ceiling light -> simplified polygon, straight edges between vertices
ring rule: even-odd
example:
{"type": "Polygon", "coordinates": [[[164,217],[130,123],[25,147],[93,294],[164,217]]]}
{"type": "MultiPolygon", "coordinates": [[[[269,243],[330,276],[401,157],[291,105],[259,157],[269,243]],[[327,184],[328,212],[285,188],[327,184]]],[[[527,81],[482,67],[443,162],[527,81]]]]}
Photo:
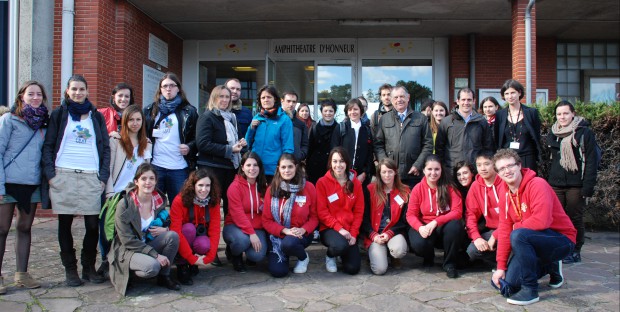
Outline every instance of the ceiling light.
{"type": "Polygon", "coordinates": [[[315,69],[315,67],[311,65],[309,66],[304,66],[304,70],[307,71],[314,71],[315,69]]]}
{"type": "Polygon", "coordinates": [[[236,67],[232,67],[233,70],[239,72],[253,72],[257,71],[257,69],[253,67],[247,66],[238,66],[236,67]]]}

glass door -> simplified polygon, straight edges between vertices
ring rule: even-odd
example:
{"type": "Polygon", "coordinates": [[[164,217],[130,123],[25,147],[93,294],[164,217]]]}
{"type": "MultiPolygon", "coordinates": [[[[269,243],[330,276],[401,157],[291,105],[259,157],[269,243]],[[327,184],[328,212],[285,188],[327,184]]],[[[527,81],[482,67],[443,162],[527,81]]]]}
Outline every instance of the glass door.
{"type": "Polygon", "coordinates": [[[314,117],[316,121],[320,117],[318,113],[318,106],[322,101],[330,98],[334,100],[338,106],[335,118],[339,122],[343,120],[345,116],[344,111],[344,107],[347,101],[351,99],[352,95],[352,83],[353,71],[351,63],[338,64],[330,63],[319,63],[315,66],[316,104],[314,111],[314,117]]]}

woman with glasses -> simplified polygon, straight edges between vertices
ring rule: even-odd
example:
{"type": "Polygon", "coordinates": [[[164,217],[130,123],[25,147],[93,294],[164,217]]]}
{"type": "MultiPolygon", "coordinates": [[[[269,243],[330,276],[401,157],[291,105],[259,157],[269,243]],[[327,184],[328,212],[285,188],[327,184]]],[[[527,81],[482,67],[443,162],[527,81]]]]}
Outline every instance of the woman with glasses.
{"type": "Polygon", "coordinates": [[[169,199],[175,198],[183,185],[184,181],[188,178],[189,172],[195,170],[196,142],[195,144],[196,126],[198,116],[196,108],[189,103],[185,96],[179,79],[175,74],[170,72],[163,75],[159,82],[154,102],[143,109],[146,119],[147,135],[153,144],[152,163],[159,177],[157,188],[166,193],[169,199]]]}

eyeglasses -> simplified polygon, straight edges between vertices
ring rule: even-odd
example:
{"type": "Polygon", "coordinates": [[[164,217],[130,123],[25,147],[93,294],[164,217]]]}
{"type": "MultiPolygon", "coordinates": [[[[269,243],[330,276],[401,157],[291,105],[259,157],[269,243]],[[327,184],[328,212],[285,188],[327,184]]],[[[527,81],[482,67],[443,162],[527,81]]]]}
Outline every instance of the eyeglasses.
{"type": "Polygon", "coordinates": [[[177,87],[177,84],[165,84],[167,85],[162,85],[161,88],[164,89],[171,89],[177,87]]]}
{"type": "Polygon", "coordinates": [[[513,163],[508,165],[507,165],[501,168],[498,168],[497,171],[498,173],[502,174],[509,170],[511,170],[517,166],[519,165],[517,163],[513,163]]]}

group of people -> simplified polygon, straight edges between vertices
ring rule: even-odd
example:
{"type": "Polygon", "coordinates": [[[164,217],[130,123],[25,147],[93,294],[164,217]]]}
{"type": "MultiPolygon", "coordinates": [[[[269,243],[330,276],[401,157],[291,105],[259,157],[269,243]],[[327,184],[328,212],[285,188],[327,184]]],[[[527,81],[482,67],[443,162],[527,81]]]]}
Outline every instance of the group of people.
{"type": "MultiPolygon", "coordinates": [[[[546,143],[551,149],[551,172],[548,182],[536,176],[536,165],[542,159],[538,111],[520,103],[525,90],[516,80],[507,80],[500,93],[509,105],[503,110],[493,97],[480,102],[484,115],[474,111],[475,92],[467,88],[458,91],[457,107],[450,112],[444,102],[428,101],[419,113],[411,108],[406,87],[385,85],[380,87],[381,107],[369,118],[366,113],[368,102],[362,97],[350,99],[345,106],[346,119],[340,124],[333,119],[338,106],[332,99],[320,102],[320,120],[313,122],[308,104],[297,104],[299,95],[289,90],[280,95],[273,86],[263,86],[257,93],[259,111],[254,116],[241,102],[241,82],[235,78],[213,88],[203,115],[187,101],[178,76],[168,72],[161,78],[153,103],[141,109],[133,101],[133,89],[123,82],[113,89],[109,106],[98,109],[88,100],[88,84],[80,74],[70,77],[61,104],[49,114],[43,85],[33,80],[22,84],[11,111],[0,118],[0,265],[14,212],[17,207],[16,285],[36,289],[41,284],[27,272],[31,236],[30,230],[38,203],[58,214],[58,237],[67,286],[80,286],[85,280],[101,284],[108,276],[118,292],[125,295],[131,274],[144,278],[156,277],[159,285],[175,290],[194,283],[192,279],[205,264],[222,265],[217,252],[221,234],[226,245],[225,256],[239,273],[265,259],[272,277],[288,276],[290,258],[296,258],[293,273],[306,273],[310,259],[306,249],[316,238],[327,247],[324,266],[328,272],[343,272],[357,275],[361,267],[360,245],[367,250],[371,271],[379,275],[399,264],[409,250],[423,259],[423,267],[434,266],[435,248],[444,249],[442,268],[450,278],[458,277],[457,267],[481,259],[497,267],[491,282],[513,304],[528,304],[538,301],[538,278],[550,274],[550,287],[562,286],[562,262],[578,262],[583,241],[583,208],[596,183],[595,140],[586,120],[576,115],[572,104],[563,101],[556,105],[556,121],[546,143]],[[82,274],[80,278],[71,228],[75,214],[84,216],[85,231],[80,256],[82,274]],[[100,237],[106,218],[98,218],[103,204],[114,212],[112,237],[100,237]],[[95,269],[98,243],[103,257],[100,269],[95,269]],[[174,263],[177,269],[176,279],[169,274],[174,263]]],[[[0,274],[0,295],[8,291],[0,274]]]]}

